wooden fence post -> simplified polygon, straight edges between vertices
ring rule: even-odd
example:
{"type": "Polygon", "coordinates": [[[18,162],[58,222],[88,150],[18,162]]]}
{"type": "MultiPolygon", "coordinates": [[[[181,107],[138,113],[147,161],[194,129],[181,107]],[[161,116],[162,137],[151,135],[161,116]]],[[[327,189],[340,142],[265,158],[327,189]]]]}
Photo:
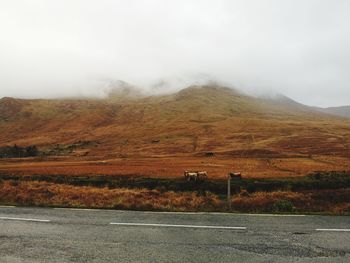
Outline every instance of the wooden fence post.
{"type": "Polygon", "coordinates": [[[227,189],[227,198],[228,206],[228,210],[231,211],[231,177],[229,172],[228,174],[227,189]]]}

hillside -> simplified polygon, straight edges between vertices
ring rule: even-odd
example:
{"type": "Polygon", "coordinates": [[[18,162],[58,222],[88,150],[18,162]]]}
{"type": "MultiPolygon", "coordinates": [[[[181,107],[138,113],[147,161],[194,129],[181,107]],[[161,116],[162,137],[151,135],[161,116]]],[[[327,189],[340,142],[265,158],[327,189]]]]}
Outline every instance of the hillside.
{"type": "Polygon", "coordinates": [[[345,117],[350,118],[350,106],[342,106],[340,107],[331,107],[323,109],[321,109],[323,112],[328,113],[334,115],[341,116],[345,117]]]}
{"type": "Polygon", "coordinates": [[[189,87],[174,94],[158,96],[125,96],[125,92],[115,93],[106,99],[25,100],[10,98],[0,99],[0,146],[17,144],[21,146],[36,145],[43,151],[55,155],[114,156],[142,156],[185,155],[198,156],[210,152],[225,156],[288,155],[299,154],[324,154],[350,157],[350,121],[316,112],[307,107],[301,107],[300,105],[277,100],[260,99],[244,95],[231,89],[213,86],[189,87]],[[124,95],[123,99],[117,98],[124,95]]]}

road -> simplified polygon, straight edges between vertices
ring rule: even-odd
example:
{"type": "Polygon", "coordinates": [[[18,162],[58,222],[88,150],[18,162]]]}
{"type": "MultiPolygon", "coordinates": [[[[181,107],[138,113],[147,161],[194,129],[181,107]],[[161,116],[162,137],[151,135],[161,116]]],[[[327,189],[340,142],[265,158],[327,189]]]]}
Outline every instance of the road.
{"type": "Polygon", "coordinates": [[[38,208],[0,207],[0,262],[128,262],[350,262],[350,217],[340,216],[299,216],[199,213],[168,213],[98,210],[38,208]]]}

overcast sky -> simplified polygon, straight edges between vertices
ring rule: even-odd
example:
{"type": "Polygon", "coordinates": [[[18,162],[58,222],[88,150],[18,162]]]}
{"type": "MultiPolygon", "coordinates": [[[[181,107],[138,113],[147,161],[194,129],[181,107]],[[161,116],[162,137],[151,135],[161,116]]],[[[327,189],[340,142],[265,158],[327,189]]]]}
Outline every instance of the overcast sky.
{"type": "Polygon", "coordinates": [[[240,89],[260,94],[266,92],[282,93],[306,104],[323,106],[350,105],[350,0],[164,0],[91,0],[0,0],[0,97],[11,96],[28,98],[85,95],[102,95],[109,80],[120,79],[146,89],[163,82],[168,83],[160,89],[180,89],[192,82],[200,82],[210,79],[222,82],[240,89]]]}

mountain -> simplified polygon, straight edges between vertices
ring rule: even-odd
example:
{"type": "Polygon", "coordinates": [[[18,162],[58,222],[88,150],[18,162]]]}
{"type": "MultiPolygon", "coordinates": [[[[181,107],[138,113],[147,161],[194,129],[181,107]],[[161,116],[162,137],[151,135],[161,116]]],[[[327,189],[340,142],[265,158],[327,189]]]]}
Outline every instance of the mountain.
{"type": "Polygon", "coordinates": [[[350,118],[350,106],[341,106],[339,107],[332,107],[320,109],[323,112],[334,115],[350,118]]]}
{"type": "Polygon", "coordinates": [[[279,99],[257,98],[243,94],[235,90],[214,85],[193,86],[172,94],[152,96],[140,95],[127,87],[121,92],[113,92],[107,99],[81,99],[29,100],[6,98],[0,99],[0,146],[18,145],[24,147],[30,145],[35,145],[47,154],[62,155],[107,156],[154,156],[177,155],[196,156],[210,153],[225,156],[274,156],[312,154],[350,156],[350,122],[338,117],[322,113],[284,97],[279,99]]]}
{"type": "Polygon", "coordinates": [[[324,113],[341,117],[350,117],[350,106],[331,107],[325,108],[317,107],[313,107],[302,104],[292,99],[281,94],[278,94],[273,96],[267,97],[262,97],[264,98],[271,101],[271,102],[283,104],[285,106],[290,106],[290,107],[302,109],[312,111],[316,111],[324,113]]]}

